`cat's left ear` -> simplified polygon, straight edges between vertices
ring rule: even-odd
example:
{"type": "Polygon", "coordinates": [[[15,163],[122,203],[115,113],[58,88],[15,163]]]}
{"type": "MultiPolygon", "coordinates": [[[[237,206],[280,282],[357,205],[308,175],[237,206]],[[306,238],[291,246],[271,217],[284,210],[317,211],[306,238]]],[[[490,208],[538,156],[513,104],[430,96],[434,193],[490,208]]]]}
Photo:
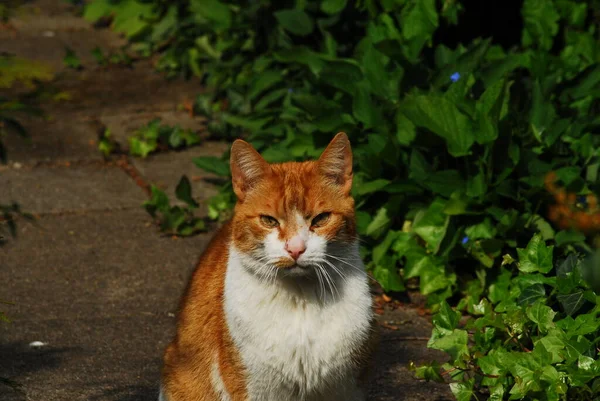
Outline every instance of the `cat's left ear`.
{"type": "Polygon", "coordinates": [[[341,132],[334,137],[319,159],[318,163],[320,172],[330,180],[335,185],[339,185],[344,194],[349,194],[352,186],[352,179],[353,175],[352,168],[352,154],[350,141],[345,133],[341,132]]]}
{"type": "Polygon", "coordinates": [[[242,201],[247,193],[258,180],[267,175],[270,169],[269,165],[255,149],[248,143],[239,139],[233,142],[231,150],[230,161],[233,189],[239,201],[242,201]]]}

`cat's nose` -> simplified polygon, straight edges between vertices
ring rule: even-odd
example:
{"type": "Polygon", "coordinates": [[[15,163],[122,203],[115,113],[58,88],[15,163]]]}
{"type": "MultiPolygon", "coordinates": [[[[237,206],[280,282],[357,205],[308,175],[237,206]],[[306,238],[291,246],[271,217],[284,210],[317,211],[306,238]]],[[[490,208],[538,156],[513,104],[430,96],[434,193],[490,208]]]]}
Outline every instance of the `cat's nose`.
{"type": "Polygon", "coordinates": [[[285,249],[292,258],[296,261],[300,256],[300,255],[304,253],[306,249],[306,245],[303,239],[299,236],[296,236],[286,241],[285,245],[285,249]]]}

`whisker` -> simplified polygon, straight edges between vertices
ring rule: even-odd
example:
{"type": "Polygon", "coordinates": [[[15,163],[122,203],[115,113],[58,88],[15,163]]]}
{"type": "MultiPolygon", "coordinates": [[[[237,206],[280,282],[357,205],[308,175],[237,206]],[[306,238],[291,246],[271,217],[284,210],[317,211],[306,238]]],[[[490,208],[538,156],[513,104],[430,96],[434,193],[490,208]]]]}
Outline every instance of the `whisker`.
{"type": "Polygon", "coordinates": [[[338,268],[332,263],[329,261],[325,259],[322,261],[324,262],[328,265],[343,279],[346,284],[348,283],[347,280],[346,275],[338,268]]]}
{"type": "Polygon", "coordinates": [[[319,284],[319,290],[320,294],[319,299],[322,299],[320,300],[324,301],[325,289],[322,276],[319,268],[315,269],[315,270],[319,284]]]}
{"type": "Polygon", "coordinates": [[[322,270],[323,273],[325,278],[329,284],[331,290],[332,296],[334,291],[336,292],[338,300],[340,297],[340,295],[334,280],[332,276],[326,271],[328,270],[324,269],[322,265],[319,265],[322,270]]]}
{"type": "Polygon", "coordinates": [[[326,273],[326,272],[321,264],[317,264],[316,267],[317,265],[319,269],[323,275],[324,281],[327,285],[328,286],[331,293],[333,294],[333,288],[331,283],[326,273]]]}
{"type": "MultiPolygon", "coordinates": [[[[352,264],[343,259],[338,257],[331,254],[325,254],[326,257],[330,257],[343,263],[357,270],[358,271],[364,272],[364,269],[359,268],[359,267],[352,264]]],[[[354,259],[349,259],[352,260],[354,259]]]]}

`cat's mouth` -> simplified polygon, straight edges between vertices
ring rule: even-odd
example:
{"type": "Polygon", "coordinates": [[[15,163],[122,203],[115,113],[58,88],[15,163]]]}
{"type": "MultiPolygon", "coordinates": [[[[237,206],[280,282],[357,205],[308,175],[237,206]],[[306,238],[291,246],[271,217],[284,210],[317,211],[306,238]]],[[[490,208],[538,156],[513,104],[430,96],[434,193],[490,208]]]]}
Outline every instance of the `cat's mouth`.
{"type": "Polygon", "coordinates": [[[303,266],[297,263],[297,261],[292,259],[284,258],[280,258],[282,259],[277,260],[274,264],[277,268],[287,270],[298,268],[302,269],[306,269],[307,267],[308,266],[303,266]]]}

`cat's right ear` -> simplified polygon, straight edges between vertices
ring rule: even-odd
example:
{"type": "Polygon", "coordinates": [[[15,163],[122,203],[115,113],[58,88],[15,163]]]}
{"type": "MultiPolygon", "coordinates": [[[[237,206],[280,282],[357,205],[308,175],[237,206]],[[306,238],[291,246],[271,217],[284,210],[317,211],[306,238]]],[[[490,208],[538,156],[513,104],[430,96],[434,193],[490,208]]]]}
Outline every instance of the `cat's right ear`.
{"type": "Polygon", "coordinates": [[[250,144],[238,138],[233,144],[231,149],[230,162],[233,189],[238,199],[242,201],[247,193],[256,183],[259,180],[267,174],[270,168],[269,164],[261,156],[250,144]]]}

